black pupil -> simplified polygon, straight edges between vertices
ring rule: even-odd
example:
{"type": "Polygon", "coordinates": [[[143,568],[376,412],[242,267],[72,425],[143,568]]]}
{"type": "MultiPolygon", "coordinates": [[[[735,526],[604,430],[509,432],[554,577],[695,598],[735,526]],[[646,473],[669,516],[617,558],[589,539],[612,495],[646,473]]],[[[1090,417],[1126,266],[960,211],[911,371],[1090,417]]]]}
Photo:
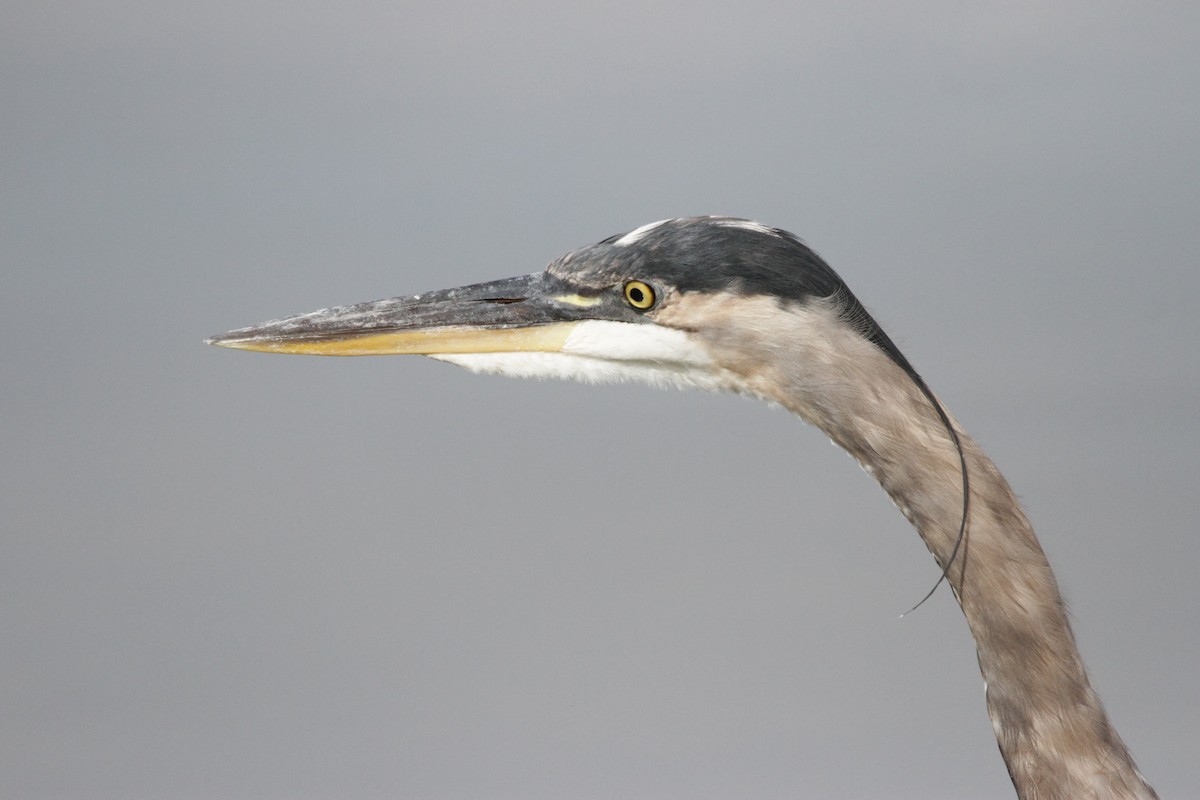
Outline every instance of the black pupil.
{"type": "Polygon", "coordinates": [[[644,293],[639,287],[631,287],[629,291],[630,299],[635,303],[641,304],[640,303],[644,302],[644,293]]]}

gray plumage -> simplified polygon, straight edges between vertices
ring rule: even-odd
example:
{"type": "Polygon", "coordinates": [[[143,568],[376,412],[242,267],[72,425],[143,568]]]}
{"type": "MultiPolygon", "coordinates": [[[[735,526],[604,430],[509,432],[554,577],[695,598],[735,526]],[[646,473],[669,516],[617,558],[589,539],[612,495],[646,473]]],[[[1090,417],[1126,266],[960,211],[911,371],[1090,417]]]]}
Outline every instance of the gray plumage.
{"type": "Polygon", "coordinates": [[[949,417],[919,375],[834,271],[791,233],[724,216],[663,220],[567,254],[542,273],[467,287],[326,310],[222,334],[211,342],[241,349],[337,355],[417,352],[484,372],[597,380],[635,379],[663,385],[735,391],[775,402],[824,431],[875,477],[924,540],[954,591],[976,643],[988,709],[1003,758],[1018,794],[1024,800],[1080,798],[1154,798],[1088,681],[1053,573],[1006,480],[973,440],[949,417]],[[964,470],[970,476],[969,504],[964,502],[964,470]]]}

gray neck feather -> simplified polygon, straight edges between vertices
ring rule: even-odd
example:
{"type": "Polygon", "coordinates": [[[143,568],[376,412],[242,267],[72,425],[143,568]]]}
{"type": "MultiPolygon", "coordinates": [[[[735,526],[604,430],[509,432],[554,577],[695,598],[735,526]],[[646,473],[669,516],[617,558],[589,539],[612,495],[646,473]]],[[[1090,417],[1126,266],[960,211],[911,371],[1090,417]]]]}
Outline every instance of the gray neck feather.
{"type": "MultiPolygon", "coordinates": [[[[1156,798],[1154,791],[1145,783],[1090,685],[1052,571],[1030,525],[1003,476],[973,440],[959,429],[968,463],[972,492],[967,538],[948,576],[975,640],[990,715],[1004,760],[1019,796],[1025,800],[1080,798],[1156,798]]],[[[723,314],[731,329],[712,329],[705,341],[719,363],[738,373],[732,387],[777,402],[824,431],[871,472],[917,530],[942,568],[954,549],[962,506],[960,462],[947,432],[926,397],[895,362],[846,324],[831,304],[812,303],[788,308],[791,314],[781,315],[774,300],[758,297],[741,300],[723,314]]],[[[710,323],[718,309],[698,309],[710,323]]]]}

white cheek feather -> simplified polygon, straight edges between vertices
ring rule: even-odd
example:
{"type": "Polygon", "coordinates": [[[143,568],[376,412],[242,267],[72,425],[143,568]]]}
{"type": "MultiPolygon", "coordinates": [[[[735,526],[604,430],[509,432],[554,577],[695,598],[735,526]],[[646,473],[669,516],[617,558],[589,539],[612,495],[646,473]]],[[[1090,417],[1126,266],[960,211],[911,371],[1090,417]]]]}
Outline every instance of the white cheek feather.
{"type": "Polygon", "coordinates": [[[641,324],[596,320],[589,320],[575,324],[562,349],[563,353],[601,359],[625,362],[651,362],[696,367],[711,370],[714,365],[707,351],[682,331],[650,323],[641,324]]]}
{"type": "Polygon", "coordinates": [[[661,387],[713,390],[733,388],[730,381],[723,378],[704,349],[689,339],[683,332],[650,324],[634,324],[604,321],[586,321],[578,324],[569,336],[561,352],[529,352],[462,354],[430,354],[432,358],[461,366],[476,372],[500,374],[512,377],[570,379],[593,383],[637,381],[661,387]]]}

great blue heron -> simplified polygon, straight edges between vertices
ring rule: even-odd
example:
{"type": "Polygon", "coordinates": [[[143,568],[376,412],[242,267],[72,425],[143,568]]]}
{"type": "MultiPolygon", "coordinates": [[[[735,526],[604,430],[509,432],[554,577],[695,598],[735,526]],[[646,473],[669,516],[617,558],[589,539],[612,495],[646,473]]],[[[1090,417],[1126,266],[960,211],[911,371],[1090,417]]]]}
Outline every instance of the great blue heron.
{"type": "Polygon", "coordinates": [[[989,714],[1009,773],[1020,798],[1155,798],[1090,685],[1052,571],[1008,483],[976,443],[951,420],[915,370],[832,269],[794,235],[750,221],[723,216],[659,221],[569,253],[539,273],[481,284],[324,310],[228,332],[209,340],[224,347],[273,352],[330,355],[423,354],[477,371],[529,377],[563,377],[588,381],[639,380],[654,384],[739,392],[775,402],[823,430],[875,477],[922,537],[954,591],[976,642],[989,714]]]}

